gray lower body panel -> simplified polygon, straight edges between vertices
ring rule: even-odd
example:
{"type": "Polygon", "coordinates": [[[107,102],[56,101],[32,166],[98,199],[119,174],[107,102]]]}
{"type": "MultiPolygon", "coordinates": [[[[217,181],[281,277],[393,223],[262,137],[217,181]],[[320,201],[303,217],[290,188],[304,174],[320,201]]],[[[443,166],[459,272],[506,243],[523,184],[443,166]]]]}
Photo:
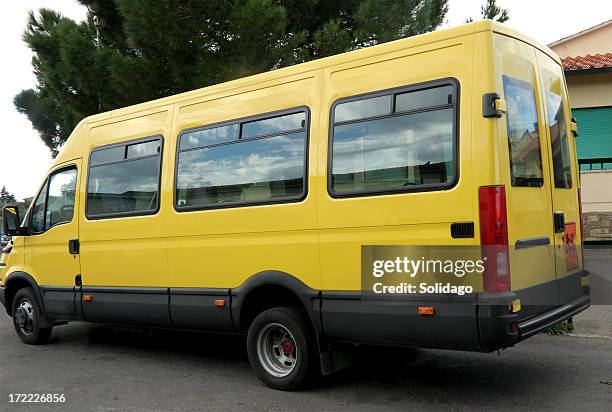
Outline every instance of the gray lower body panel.
{"type": "Polygon", "coordinates": [[[84,319],[91,322],[131,325],[162,327],[172,327],[168,304],[168,288],[114,288],[92,287],[82,287],[82,297],[81,299],[84,319]],[[85,300],[85,296],[90,296],[90,301],[85,300]]]}

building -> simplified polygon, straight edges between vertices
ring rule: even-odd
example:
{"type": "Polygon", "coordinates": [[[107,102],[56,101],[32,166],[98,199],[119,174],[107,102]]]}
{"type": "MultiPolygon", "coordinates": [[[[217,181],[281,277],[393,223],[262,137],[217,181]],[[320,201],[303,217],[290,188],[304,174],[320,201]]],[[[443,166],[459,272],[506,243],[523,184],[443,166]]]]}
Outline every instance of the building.
{"type": "Polygon", "coordinates": [[[576,143],[581,172],[583,212],[584,212],[585,236],[586,240],[612,240],[612,19],[598,25],[559,40],[549,45],[561,58],[566,76],[573,116],[578,123],[579,133],[576,143]]]}

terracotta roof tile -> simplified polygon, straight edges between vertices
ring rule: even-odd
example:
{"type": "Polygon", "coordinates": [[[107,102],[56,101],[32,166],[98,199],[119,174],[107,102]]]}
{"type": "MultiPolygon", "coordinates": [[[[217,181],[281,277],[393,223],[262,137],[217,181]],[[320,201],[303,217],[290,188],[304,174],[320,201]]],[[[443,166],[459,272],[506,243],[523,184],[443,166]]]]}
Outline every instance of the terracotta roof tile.
{"type": "Polygon", "coordinates": [[[600,54],[581,56],[571,57],[567,57],[562,59],[563,67],[565,71],[571,71],[595,69],[606,68],[612,67],[612,53],[607,53],[605,54],[600,54]]]}

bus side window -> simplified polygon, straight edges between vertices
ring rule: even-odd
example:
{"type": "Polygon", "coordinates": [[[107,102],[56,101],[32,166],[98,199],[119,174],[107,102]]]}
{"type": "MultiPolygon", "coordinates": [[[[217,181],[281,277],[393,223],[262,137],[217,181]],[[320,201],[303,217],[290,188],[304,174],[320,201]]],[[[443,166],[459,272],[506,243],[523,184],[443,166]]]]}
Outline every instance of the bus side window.
{"type": "Polygon", "coordinates": [[[330,193],[336,196],[374,195],[391,192],[414,191],[430,188],[451,186],[457,179],[456,139],[456,91],[451,84],[439,86],[422,85],[413,90],[407,89],[381,96],[345,99],[336,105],[333,112],[333,131],[331,152],[330,193]]]}
{"type": "Polygon", "coordinates": [[[303,109],[295,113],[271,116],[240,122],[185,131],[180,135],[177,162],[175,197],[175,205],[177,209],[197,209],[298,200],[304,197],[306,192],[306,175],[307,113],[303,109]]]}

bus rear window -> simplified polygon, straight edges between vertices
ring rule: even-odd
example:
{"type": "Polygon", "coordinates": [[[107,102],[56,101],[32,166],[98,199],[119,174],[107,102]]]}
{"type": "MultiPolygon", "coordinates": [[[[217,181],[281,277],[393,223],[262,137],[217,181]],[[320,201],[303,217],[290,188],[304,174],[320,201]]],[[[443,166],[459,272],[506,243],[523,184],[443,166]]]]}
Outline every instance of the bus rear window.
{"type": "Polygon", "coordinates": [[[503,79],[504,93],[508,109],[506,118],[510,159],[512,186],[527,187],[541,187],[543,183],[543,178],[538,118],[534,87],[530,83],[504,75],[503,79]]]}
{"type": "Polygon", "coordinates": [[[571,165],[567,132],[567,125],[563,108],[563,102],[562,97],[551,91],[547,91],[546,96],[548,116],[548,125],[550,132],[553,160],[554,179],[556,188],[572,188],[571,169],[571,165]]]}

